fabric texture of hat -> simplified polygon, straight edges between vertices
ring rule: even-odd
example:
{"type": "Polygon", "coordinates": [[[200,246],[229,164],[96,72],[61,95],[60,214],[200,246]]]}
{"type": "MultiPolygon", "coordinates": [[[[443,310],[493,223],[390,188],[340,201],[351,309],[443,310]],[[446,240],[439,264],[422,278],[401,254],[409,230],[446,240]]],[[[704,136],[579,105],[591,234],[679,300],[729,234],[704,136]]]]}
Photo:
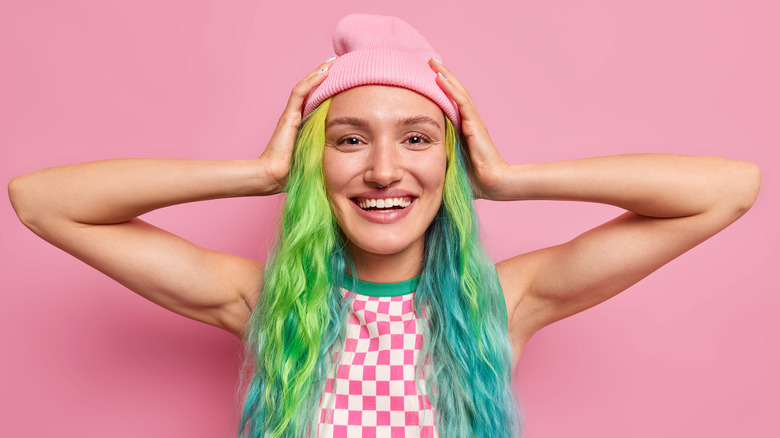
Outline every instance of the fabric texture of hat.
{"type": "Polygon", "coordinates": [[[436,83],[436,74],[427,63],[431,57],[440,58],[421,34],[410,25],[397,17],[360,14],[351,14],[341,19],[337,25],[333,40],[333,47],[337,57],[331,66],[327,78],[308,96],[304,106],[304,117],[309,114],[326,99],[346,90],[363,85],[382,85],[402,87],[416,92],[428,98],[439,106],[452,122],[456,130],[460,132],[460,117],[457,107],[436,83]]]}

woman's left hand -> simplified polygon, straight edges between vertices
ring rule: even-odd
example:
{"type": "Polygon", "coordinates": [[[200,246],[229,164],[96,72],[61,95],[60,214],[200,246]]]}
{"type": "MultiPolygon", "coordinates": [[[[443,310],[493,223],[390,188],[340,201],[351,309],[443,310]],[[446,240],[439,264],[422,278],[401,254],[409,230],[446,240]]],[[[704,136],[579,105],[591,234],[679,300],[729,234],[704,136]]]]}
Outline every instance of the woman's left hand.
{"type": "Polygon", "coordinates": [[[495,199],[502,179],[502,174],[509,168],[509,164],[502,158],[489,136],[486,125],[481,118],[469,93],[448,68],[436,60],[431,58],[428,63],[437,74],[437,83],[442,89],[456,104],[461,116],[461,126],[468,153],[467,157],[471,182],[476,197],[486,199],[495,199]]]}

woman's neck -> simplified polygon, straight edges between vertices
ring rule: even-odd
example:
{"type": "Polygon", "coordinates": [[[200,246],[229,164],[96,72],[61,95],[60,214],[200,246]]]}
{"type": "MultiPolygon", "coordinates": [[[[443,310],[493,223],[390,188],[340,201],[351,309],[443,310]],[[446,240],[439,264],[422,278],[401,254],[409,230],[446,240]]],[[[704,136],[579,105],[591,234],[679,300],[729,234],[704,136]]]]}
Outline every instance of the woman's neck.
{"type": "MultiPolygon", "coordinates": [[[[392,254],[378,254],[367,252],[352,244],[348,244],[357,273],[357,278],[362,281],[378,283],[394,283],[409,280],[419,275],[422,269],[423,251],[423,243],[422,241],[398,253],[392,254]]],[[[350,275],[355,276],[351,271],[350,275]]]]}

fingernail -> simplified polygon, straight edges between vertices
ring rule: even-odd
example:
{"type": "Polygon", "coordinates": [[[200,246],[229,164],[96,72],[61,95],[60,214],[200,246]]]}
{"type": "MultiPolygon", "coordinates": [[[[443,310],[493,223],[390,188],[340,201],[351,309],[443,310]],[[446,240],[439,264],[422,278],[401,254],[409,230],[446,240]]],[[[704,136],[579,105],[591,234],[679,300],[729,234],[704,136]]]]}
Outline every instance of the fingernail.
{"type": "Polygon", "coordinates": [[[329,62],[335,59],[336,59],[337,56],[334,55],[330,57],[324,62],[329,62]]]}
{"type": "Polygon", "coordinates": [[[444,79],[447,80],[447,77],[443,74],[440,72],[438,72],[438,75],[444,79]]]}
{"type": "Polygon", "coordinates": [[[442,63],[438,58],[434,57],[430,58],[433,59],[436,63],[440,64],[442,63]]]}
{"type": "Polygon", "coordinates": [[[329,69],[326,67],[322,68],[318,73],[318,74],[322,74],[326,72],[329,69]]]}

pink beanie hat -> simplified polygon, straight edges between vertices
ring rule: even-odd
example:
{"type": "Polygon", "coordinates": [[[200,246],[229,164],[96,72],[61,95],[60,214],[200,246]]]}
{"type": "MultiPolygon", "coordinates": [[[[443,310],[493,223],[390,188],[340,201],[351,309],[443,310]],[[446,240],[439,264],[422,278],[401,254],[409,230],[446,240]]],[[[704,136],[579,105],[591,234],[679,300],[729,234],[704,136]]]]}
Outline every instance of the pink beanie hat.
{"type": "Polygon", "coordinates": [[[333,39],[333,48],[338,57],[331,66],[327,78],[314,90],[308,96],[304,106],[303,117],[307,116],[326,99],[348,89],[364,85],[384,85],[402,87],[416,92],[426,97],[438,105],[452,122],[456,130],[460,132],[460,116],[456,106],[436,83],[436,74],[427,63],[431,57],[440,58],[421,34],[406,22],[396,17],[359,14],[351,14],[338,21],[333,39]]]}

